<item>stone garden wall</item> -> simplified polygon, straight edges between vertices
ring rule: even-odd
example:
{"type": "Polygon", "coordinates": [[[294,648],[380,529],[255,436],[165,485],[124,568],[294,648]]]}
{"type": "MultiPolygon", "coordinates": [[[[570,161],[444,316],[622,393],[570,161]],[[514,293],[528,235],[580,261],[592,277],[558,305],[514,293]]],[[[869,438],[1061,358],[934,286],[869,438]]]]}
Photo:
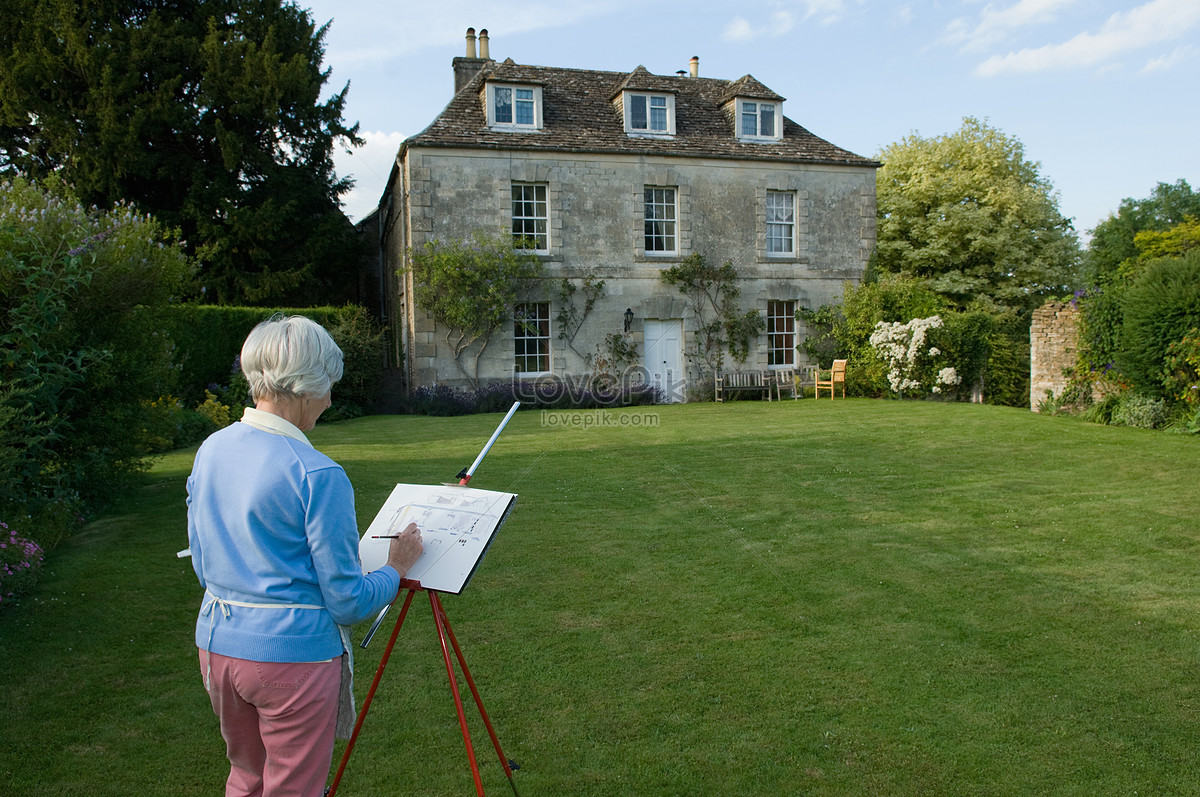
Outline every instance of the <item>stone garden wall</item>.
{"type": "Polygon", "coordinates": [[[1067,385],[1064,369],[1073,369],[1076,365],[1078,338],[1078,308],[1068,302],[1049,302],[1033,312],[1030,335],[1031,339],[1031,363],[1030,402],[1031,410],[1038,411],[1038,404],[1047,398],[1047,392],[1060,397],[1067,385]]]}

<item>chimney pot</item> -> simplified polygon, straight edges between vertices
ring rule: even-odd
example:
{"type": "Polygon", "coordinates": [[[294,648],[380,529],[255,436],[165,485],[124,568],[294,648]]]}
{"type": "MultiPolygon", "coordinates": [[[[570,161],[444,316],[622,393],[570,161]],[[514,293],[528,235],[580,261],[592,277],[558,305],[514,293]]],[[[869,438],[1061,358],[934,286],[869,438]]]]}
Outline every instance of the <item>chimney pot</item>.
{"type": "Polygon", "coordinates": [[[479,33],[479,58],[486,60],[490,60],[488,31],[486,29],[481,29],[479,33]]]}
{"type": "Polygon", "coordinates": [[[690,76],[694,78],[699,76],[699,60],[698,56],[693,56],[690,60],[690,76]]]}
{"type": "Polygon", "coordinates": [[[476,41],[475,30],[473,27],[469,27],[466,32],[466,57],[472,59],[476,58],[476,41]]]}

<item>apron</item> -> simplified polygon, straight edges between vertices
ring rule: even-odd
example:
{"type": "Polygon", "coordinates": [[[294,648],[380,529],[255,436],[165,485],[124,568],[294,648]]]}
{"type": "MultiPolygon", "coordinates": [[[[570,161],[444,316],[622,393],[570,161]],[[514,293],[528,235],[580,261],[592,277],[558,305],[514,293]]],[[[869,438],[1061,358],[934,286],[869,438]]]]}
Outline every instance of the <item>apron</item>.
{"type": "MultiPolygon", "coordinates": [[[[349,626],[337,625],[343,649],[336,729],[336,738],[346,740],[351,738],[356,719],[356,712],[353,693],[353,647],[351,643],[349,626]]],[[[278,603],[255,603],[221,599],[206,590],[206,600],[201,607],[201,616],[209,616],[209,636],[206,654],[207,669],[205,675],[205,688],[210,690],[211,674],[211,642],[218,614],[227,619],[231,614],[231,606],[261,609],[290,609],[325,610],[325,606],[306,604],[278,603]]]]}

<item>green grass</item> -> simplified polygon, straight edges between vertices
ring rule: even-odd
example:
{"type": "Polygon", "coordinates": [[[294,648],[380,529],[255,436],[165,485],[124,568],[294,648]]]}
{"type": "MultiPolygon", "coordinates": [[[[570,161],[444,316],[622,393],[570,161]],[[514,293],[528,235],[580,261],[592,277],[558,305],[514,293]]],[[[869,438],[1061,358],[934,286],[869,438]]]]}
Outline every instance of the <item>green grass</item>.
{"type": "MultiPolygon", "coordinates": [[[[508,756],[522,764],[515,777],[523,795],[1200,795],[1200,440],[995,407],[937,403],[806,400],[640,408],[608,417],[655,415],[657,427],[544,425],[541,412],[519,412],[479,470],[472,486],[518,492],[521,498],[466,592],[443,600],[508,756]]],[[[173,556],[185,543],[184,483],[192,451],[163,457],[136,496],[56,550],[37,592],[0,614],[0,693],[7,697],[0,732],[0,793],[19,795],[209,795],[218,793],[226,770],[219,733],[201,685],[191,633],[200,596],[188,563],[173,556]]],[[[407,622],[338,794],[466,795],[474,793],[427,603],[421,596],[407,622]]],[[[376,417],[319,427],[313,442],[344,465],[356,487],[360,523],[365,527],[396,481],[441,482],[469,464],[500,418],[492,415],[460,418],[376,417]]],[[[510,792],[484,731],[473,711],[469,716],[488,795],[510,792]]],[[[391,622],[357,662],[360,702],[384,647],[391,622]]]]}

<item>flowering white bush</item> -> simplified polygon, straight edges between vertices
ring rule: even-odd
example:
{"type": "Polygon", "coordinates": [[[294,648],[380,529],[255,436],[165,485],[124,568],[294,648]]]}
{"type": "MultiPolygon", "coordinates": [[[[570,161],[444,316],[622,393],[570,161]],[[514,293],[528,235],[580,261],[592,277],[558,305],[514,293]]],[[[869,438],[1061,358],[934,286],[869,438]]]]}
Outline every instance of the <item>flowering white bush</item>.
{"type": "MultiPolygon", "coordinates": [[[[943,326],[942,317],[935,315],[930,317],[913,319],[907,323],[893,322],[878,322],[869,340],[872,346],[888,365],[888,381],[892,390],[901,395],[907,390],[921,390],[924,386],[917,371],[920,361],[939,356],[943,353],[936,347],[926,347],[926,339],[929,331],[943,326]]],[[[961,380],[953,367],[941,369],[932,388],[933,392],[940,393],[943,385],[958,384],[961,380]]]]}
{"type": "MultiPolygon", "coordinates": [[[[937,377],[936,382],[932,388],[932,392],[938,394],[942,392],[942,386],[956,385],[961,383],[961,378],[954,367],[947,367],[940,370],[937,377]]],[[[935,349],[931,349],[931,353],[938,351],[935,349]]]]}

